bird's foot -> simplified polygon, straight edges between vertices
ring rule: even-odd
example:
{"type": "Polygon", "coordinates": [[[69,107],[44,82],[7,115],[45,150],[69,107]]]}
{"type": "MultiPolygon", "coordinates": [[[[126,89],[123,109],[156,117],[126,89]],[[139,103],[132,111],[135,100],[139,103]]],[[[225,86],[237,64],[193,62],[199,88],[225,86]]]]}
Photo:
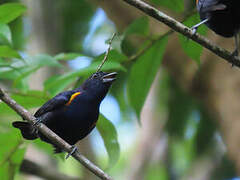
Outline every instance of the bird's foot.
{"type": "Polygon", "coordinates": [[[193,35],[195,35],[197,31],[198,27],[199,26],[194,26],[192,27],[191,28],[191,29],[193,33],[193,35]]]}
{"type": "Polygon", "coordinates": [[[238,56],[239,54],[239,50],[237,49],[235,49],[232,53],[231,55],[234,56],[238,56]]]}
{"type": "MultiPolygon", "coordinates": [[[[197,25],[195,25],[190,28],[192,31],[192,32],[194,36],[197,32],[199,26],[197,25]]],[[[188,39],[189,41],[189,38],[188,39]]]]}
{"type": "Polygon", "coordinates": [[[32,126],[35,127],[40,123],[44,120],[43,119],[39,117],[37,118],[36,119],[36,120],[33,124],[32,126]]]}
{"type": "Polygon", "coordinates": [[[72,151],[67,154],[66,159],[67,159],[72,155],[78,150],[76,146],[74,144],[72,147],[72,151]]]}
{"type": "MultiPolygon", "coordinates": [[[[234,57],[239,55],[239,50],[237,49],[235,49],[232,53],[231,55],[234,57]]],[[[231,65],[232,69],[234,66],[234,62],[232,62],[232,67],[231,65]]]]}
{"type": "Polygon", "coordinates": [[[208,17],[207,19],[205,19],[197,24],[191,27],[191,29],[194,35],[196,34],[198,27],[205,23],[209,21],[208,17]]]}

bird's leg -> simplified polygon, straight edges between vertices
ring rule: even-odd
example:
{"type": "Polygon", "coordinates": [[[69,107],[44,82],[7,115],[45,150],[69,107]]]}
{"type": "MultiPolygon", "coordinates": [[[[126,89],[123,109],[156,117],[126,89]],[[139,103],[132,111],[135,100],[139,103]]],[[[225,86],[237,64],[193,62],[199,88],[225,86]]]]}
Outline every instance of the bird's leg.
{"type": "Polygon", "coordinates": [[[239,52],[239,34],[238,33],[234,35],[235,45],[235,50],[233,51],[232,56],[238,56],[239,52]]]}
{"type": "Polygon", "coordinates": [[[74,153],[78,150],[76,146],[74,144],[72,147],[72,151],[67,154],[66,159],[67,159],[74,153]]]}
{"type": "MultiPolygon", "coordinates": [[[[235,49],[232,54],[232,56],[238,56],[239,54],[239,34],[238,33],[234,35],[235,45],[235,49]]],[[[234,67],[234,62],[232,62],[232,67],[234,67]]]]}
{"type": "Polygon", "coordinates": [[[191,28],[193,32],[194,35],[196,33],[199,26],[209,21],[209,18],[206,19],[195,25],[191,27],[191,28]]]}

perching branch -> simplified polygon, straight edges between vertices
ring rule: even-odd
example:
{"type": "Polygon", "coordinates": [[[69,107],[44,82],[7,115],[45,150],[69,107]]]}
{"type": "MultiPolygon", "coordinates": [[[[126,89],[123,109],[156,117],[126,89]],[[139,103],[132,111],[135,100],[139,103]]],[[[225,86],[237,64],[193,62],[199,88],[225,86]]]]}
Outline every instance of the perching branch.
{"type": "Polygon", "coordinates": [[[240,68],[240,58],[232,55],[230,52],[218,46],[217,45],[206,38],[202,36],[197,33],[193,34],[195,33],[188,27],[179,22],[153,7],[146,3],[140,0],[122,0],[129,4],[137,8],[146,14],[154,18],[168,26],[172,29],[180,33],[198,43],[204,47],[211,51],[228,62],[240,68]]]}
{"type": "MultiPolygon", "coordinates": [[[[4,102],[11,108],[15,111],[24,119],[33,124],[34,123],[36,122],[36,118],[29,113],[28,111],[18,104],[8,95],[0,88],[0,99],[4,102]]],[[[55,144],[59,147],[65,151],[70,153],[72,150],[72,146],[70,145],[48,128],[48,127],[41,123],[40,123],[36,125],[36,127],[37,129],[55,144]]],[[[84,166],[97,176],[102,179],[107,180],[112,180],[112,178],[102,170],[98,167],[95,165],[84,156],[77,151],[76,151],[71,155],[84,166]]]]}

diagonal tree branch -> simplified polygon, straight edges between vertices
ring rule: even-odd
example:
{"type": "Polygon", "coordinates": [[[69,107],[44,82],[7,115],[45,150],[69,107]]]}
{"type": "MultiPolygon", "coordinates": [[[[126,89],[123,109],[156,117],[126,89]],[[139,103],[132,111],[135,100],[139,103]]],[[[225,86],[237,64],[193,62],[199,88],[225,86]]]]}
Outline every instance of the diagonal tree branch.
{"type": "MultiPolygon", "coordinates": [[[[15,111],[24,119],[31,123],[32,123],[36,122],[36,118],[29,113],[28,111],[18,104],[12,99],[11,99],[9,95],[7,95],[0,87],[0,99],[4,102],[11,108],[15,111]]],[[[36,128],[54,143],[65,151],[70,153],[72,150],[72,146],[70,145],[52,131],[46,126],[44,124],[40,123],[37,126],[36,124],[36,128]]],[[[112,180],[112,178],[102,170],[98,167],[95,165],[84,156],[77,151],[76,151],[71,155],[84,166],[97,176],[102,179],[107,180],[112,180]]]]}
{"type": "Polygon", "coordinates": [[[202,36],[197,33],[193,34],[195,33],[188,27],[177,21],[176,20],[160,11],[146,3],[140,0],[122,0],[130,5],[135,7],[137,8],[146,14],[154,18],[168,26],[172,29],[180,33],[198,43],[204,47],[211,51],[228,62],[240,68],[240,58],[232,55],[230,52],[218,46],[217,45],[206,38],[202,36]]]}

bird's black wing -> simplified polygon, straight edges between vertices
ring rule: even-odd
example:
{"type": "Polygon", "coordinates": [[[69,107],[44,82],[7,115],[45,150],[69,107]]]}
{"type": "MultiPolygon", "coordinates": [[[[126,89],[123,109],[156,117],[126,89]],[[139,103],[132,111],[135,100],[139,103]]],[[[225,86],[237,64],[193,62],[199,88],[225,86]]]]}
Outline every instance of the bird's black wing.
{"type": "Polygon", "coordinates": [[[69,101],[71,97],[75,92],[76,91],[66,91],[61,93],[60,93],[48,101],[42,106],[40,107],[34,115],[35,117],[39,117],[41,116],[47,112],[53,111],[54,110],[64,105],[69,101]]]}

